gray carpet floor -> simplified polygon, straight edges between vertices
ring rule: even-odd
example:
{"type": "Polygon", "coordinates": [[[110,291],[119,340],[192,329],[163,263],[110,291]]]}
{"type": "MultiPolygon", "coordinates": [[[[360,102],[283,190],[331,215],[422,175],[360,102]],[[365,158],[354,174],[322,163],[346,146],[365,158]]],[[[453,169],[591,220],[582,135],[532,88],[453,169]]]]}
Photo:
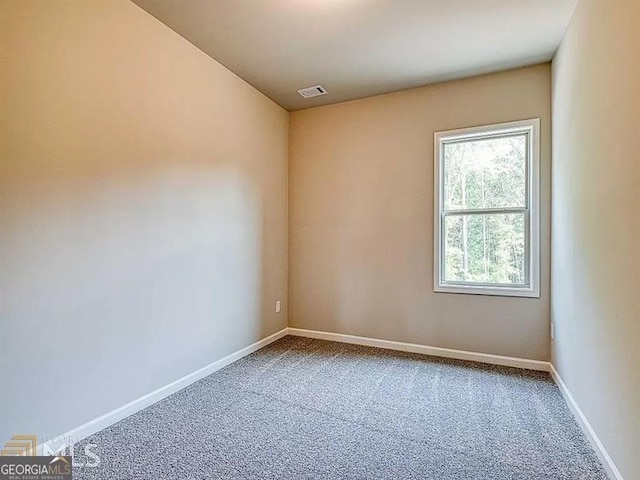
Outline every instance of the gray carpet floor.
{"type": "Polygon", "coordinates": [[[158,403],[86,439],[74,448],[78,454],[86,442],[95,444],[92,450],[100,456],[100,466],[74,469],[74,479],[488,479],[607,479],[605,472],[563,400],[559,391],[548,374],[303,338],[286,337],[213,374],[158,403]]]}

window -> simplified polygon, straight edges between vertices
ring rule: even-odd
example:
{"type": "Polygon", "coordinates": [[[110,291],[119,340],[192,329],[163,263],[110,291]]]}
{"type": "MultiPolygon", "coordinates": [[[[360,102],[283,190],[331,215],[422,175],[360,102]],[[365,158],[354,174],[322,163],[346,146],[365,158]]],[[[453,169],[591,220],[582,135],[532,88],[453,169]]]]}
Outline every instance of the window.
{"type": "Polygon", "coordinates": [[[539,296],[539,119],[521,121],[435,133],[434,265],[434,291],[439,292],[534,297],[539,296]]]}

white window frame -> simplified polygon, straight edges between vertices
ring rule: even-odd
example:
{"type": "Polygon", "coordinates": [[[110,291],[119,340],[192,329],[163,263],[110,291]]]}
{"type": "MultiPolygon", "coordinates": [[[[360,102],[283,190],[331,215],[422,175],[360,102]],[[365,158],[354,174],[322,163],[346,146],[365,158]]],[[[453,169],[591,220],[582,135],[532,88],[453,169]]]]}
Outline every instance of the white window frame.
{"type": "MultiPolygon", "coordinates": [[[[540,298],[540,229],[539,206],[540,201],[539,172],[540,167],[539,150],[539,141],[540,119],[531,119],[448,131],[436,132],[434,136],[434,292],[526,297],[540,298]],[[444,276],[444,251],[445,243],[443,227],[445,216],[452,213],[444,211],[443,187],[444,177],[444,147],[446,143],[480,139],[495,136],[512,135],[522,133],[527,134],[526,183],[526,204],[524,208],[466,209],[478,213],[506,213],[521,212],[525,213],[525,275],[527,282],[522,286],[488,283],[466,282],[446,282],[444,276]]],[[[456,210],[457,215],[463,210],[456,210]]]]}

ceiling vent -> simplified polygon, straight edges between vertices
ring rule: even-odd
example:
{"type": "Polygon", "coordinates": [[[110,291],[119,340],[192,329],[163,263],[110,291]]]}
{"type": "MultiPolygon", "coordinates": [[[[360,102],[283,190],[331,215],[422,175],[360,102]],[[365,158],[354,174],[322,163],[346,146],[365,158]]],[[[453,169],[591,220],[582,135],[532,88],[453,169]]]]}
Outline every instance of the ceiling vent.
{"type": "Polygon", "coordinates": [[[318,96],[327,94],[327,90],[319,84],[315,86],[301,89],[297,91],[303,98],[310,98],[318,96]]]}

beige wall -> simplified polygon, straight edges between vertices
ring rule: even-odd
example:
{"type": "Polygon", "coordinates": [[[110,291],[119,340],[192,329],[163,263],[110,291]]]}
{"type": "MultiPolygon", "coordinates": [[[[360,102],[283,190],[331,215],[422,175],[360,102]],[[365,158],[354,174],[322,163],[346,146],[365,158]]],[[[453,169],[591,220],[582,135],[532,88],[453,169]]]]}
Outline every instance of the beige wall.
{"type": "Polygon", "coordinates": [[[1,294],[0,355],[1,442],[16,433],[59,434],[148,393],[286,326],[288,113],[132,3],[123,1],[31,2],[0,2],[0,162],[0,290],[1,294]],[[274,301],[283,300],[283,313],[274,314],[274,301]]]}
{"type": "Polygon", "coordinates": [[[640,2],[636,0],[594,1],[581,0],[577,7],[560,49],[553,62],[553,230],[552,317],[556,333],[552,347],[554,364],[623,476],[630,480],[640,478],[640,298],[640,214],[638,210],[640,203],[640,2]]]}
{"type": "Polygon", "coordinates": [[[291,113],[290,131],[289,210],[289,326],[357,335],[443,347],[544,360],[549,359],[549,226],[550,168],[550,65],[541,65],[291,113]],[[541,267],[541,299],[536,299],[433,293],[433,135],[435,131],[523,119],[541,117],[541,267]]]}

